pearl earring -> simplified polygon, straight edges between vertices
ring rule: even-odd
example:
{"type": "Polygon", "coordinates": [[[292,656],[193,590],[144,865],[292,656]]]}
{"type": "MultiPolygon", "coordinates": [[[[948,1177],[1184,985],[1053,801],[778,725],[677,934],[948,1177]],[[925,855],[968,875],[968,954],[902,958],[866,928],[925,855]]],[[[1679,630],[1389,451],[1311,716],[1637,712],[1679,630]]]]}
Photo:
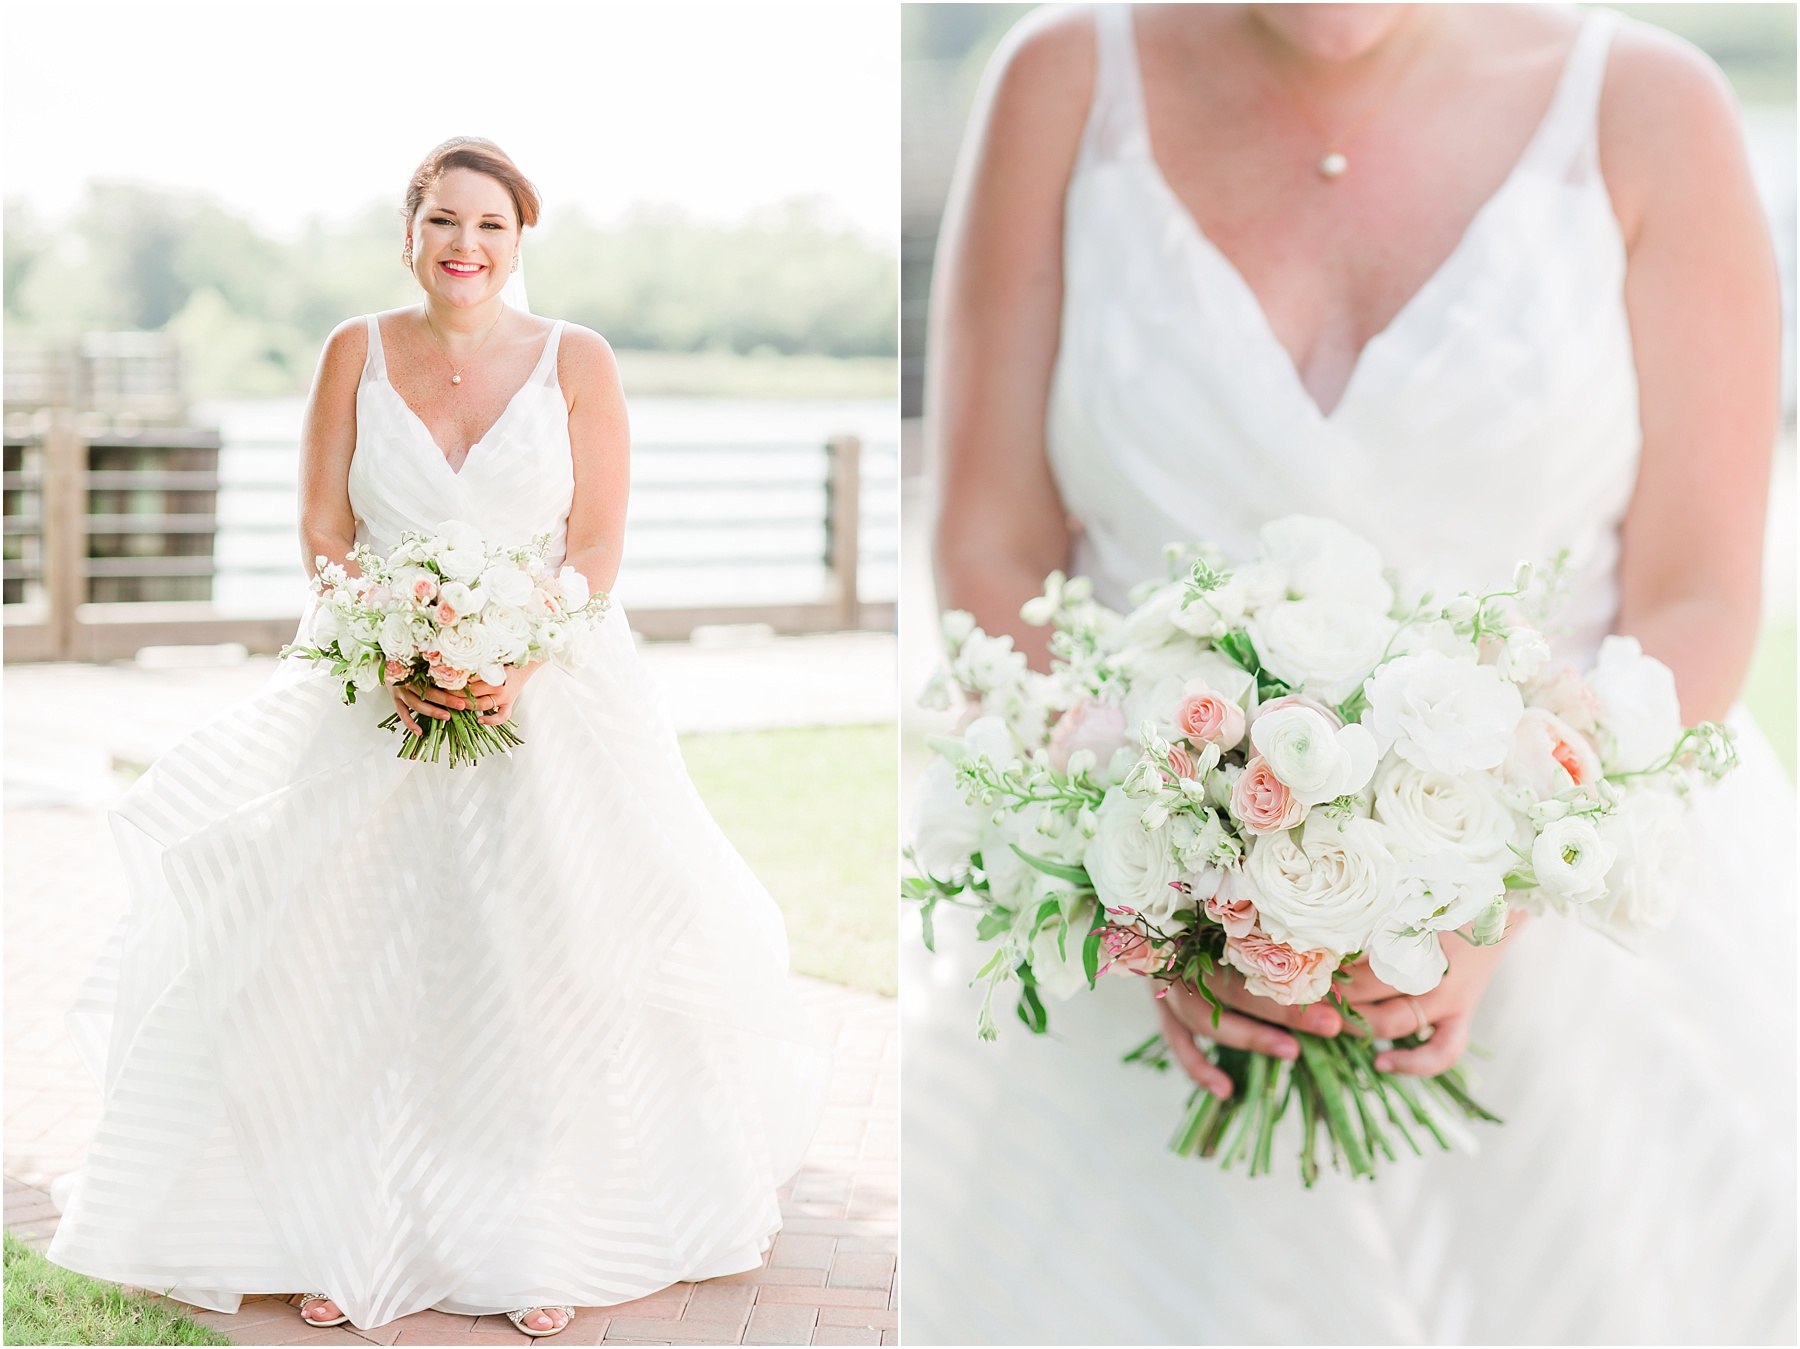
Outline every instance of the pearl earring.
{"type": "Polygon", "coordinates": [[[511,272],[517,272],[520,265],[520,257],[516,252],[511,263],[511,272]]]}
{"type": "Polygon", "coordinates": [[[403,249],[402,256],[403,264],[410,272],[413,264],[413,255],[410,241],[403,249]]]}

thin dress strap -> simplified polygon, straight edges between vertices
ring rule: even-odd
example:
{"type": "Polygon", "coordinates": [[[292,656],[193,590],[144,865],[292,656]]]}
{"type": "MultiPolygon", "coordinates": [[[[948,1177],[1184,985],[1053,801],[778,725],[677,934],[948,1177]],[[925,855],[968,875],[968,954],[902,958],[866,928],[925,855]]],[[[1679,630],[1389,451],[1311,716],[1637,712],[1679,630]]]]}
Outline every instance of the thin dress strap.
{"type": "Polygon", "coordinates": [[[557,320],[553,326],[537,365],[526,383],[551,387],[557,386],[557,352],[566,321],[557,320]]]}
{"type": "Polygon", "coordinates": [[[1132,5],[1103,3],[1090,6],[1095,28],[1096,64],[1093,98],[1082,144],[1082,157],[1106,160],[1149,156],[1150,151],[1136,50],[1132,5]]]}
{"type": "Polygon", "coordinates": [[[385,359],[380,335],[378,314],[368,314],[365,319],[368,336],[367,351],[362,377],[364,381],[385,379],[385,359]]]}
{"type": "Polygon", "coordinates": [[[1524,157],[1530,167],[1553,178],[1573,184],[1597,181],[1599,168],[1597,118],[1611,40],[1620,19],[1614,11],[1598,8],[1588,11],[1567,58],[1550,105],[1524,157]]]}

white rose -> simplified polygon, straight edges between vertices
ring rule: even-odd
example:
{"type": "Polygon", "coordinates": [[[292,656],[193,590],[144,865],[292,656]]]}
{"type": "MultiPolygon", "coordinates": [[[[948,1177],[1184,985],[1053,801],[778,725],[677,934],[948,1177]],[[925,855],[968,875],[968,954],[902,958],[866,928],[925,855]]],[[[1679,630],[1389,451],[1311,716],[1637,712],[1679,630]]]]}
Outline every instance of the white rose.
{"type": "Polygon", "coordinates": [[[1513,860],[1508,846],[1517,825],[1501,794],[1498,784],[1487,774],[1450,775],[1420,768],[1401,759],[1391,760],[1378,779],[1371,813],[1388,828],[1390,845],[1397,857],[1428,859],[1448,856],[1503,876],[1513,860]]]}
{"type": "Polygon", "coordinates": [[[1567,815],[1546,825],[1533,844],[1531,857],[1538,887],[1552,899],[1568,905],[1583,905],[1601,897],[1605,891],[1607,874],[1616,857],[1616,848],[1602,840],[1593,823],[1583,815],[1567,815]]]}
{"type": "Polygon", "coordinates": [[[1574,786],[1591,786],[1603,776],[1599,757],[1588,739],[1551,712],[1539,707],[1526,707],[1516,728],[1501,772],[1508,785],[1525,787],[1538,799],[1550,798],[1574,786]]]}
{"type": "Polygon", "coordinates": [[[445,523],[440,529],[434,556],[439,568],[448,579],[467,583],[475,581],[484,569],[487,561],[485,546],[479,531],[470,526],[454,521],[445,523]]]}
{"type": "Polygon", "coordinates": [[[1368,681],[1365,691],[1369,706],[1362,717],[1385,754],[1390,748],[1415,765],[1452,775],[1494,768],[1503,762],[1524,706],[1517,687],[1501,678],[1492,667],[1450,658],[1438,651],[1426,651],[1390,661],[1368,681]]]}
{"type": "Polygon", "coordinates": [[[486,601],[485,592],[479,588],[473,588],[461,581],[447,580],[439,590],[439,602],[453,611],[460,618],[478,613],[486,601]]]}
{"type": "Polygon", "coordinates": [[[1322,714],[1306,706],[1293,705],[1259,716],[1250,730],[1252,744],[1294,799],[1309,807],[1359,792],[1369,781],[1378,762],[1374,738],[1358,723],[1335,729],[1322,714]]]}
{"type": "Polygon", "coordinates": [[[1692,857],[1690,828],[1682,802],[1661,784],[1649,784],[1627,792],[1614,813],[1602,819],[1600,838],[1616,852],[1605,878],[1606,895],[1578,910],[1581,920],[1632,947],[1643,932],[1665,928],[1672,922],[1683,893],[1689,888],[1692,857]]]}
{"type": "Polygon", "coordinates": [[[564,566],[558,574],[557,581],[565,609],[569,611],[578,610],[587,604],[590,596],[590,589],[585,575],[571,566],[564,566]]]}
{"type": "Polygon", "coordinates": [[[1287,592],[1299,598],[1339,601],[1385,616],[1393,606],[1393,590],[1383,576],[1381,553],[1370,543],[1335,521],[1296,514],[1265,525],[1258,534],[1262,557],[1285,571],[1287,592]]]}
{"type": "Polygon", "coordinates": [[[526,602],[533,588],[532,577],[521,568],[509,562],[500,562],[485,568],[479,579],[480,587],[490,598],[491,602],[516,608],[526,602]]]}
{"type": "Polygon", "coordinates": [[[398,614],[389,614],[382,622],[377,632],[378,641],[385,656],[391,659],[410,660],[417,656],[418,646],[411,624],[405,616],[398,614]]]}
{"type": "Polygon", "coordinates": [[[1502,879],[1490,869],[1475,868],[1442,857],[1432,862],[1402,866],[1396,874],[1396,903],[1378,925],[1367,951],[1373,973],[1402,993],[1417,996],[1437,986],[1449,966],[1439,935],[1471,921],[1505,893],[1502,879]]]}
{"type": "Polygon", "coordinates": [[[1304,599],[1270,605],[1247,623],[1247,631],[1265,669],[1285,683],[1332,704],[1341,703],[1354,692],[1382,658],[1396,625],[1383,614],[1358,604],[1332,599],[1304,599]]]}
{"type": "Polygon", "coordinates": [[[1096,907],[1092,900],[1079,901],[1068,917],[1066,929],[1061,918],[1051,918],[1034,935],[1031,945],[1031,969],[1041,991],[1060,1000],[1066,1000],[1088,988],[1082,953],[1086,938],[1095,921],[1096,907]]]}
{"type": "Polygon", "coordinates": [[[529,622],[519,610],[490,602],[485,608],[481,622],[493,641],[497,659],[508,664],[522,664],[529,652],[531,630],[529,622]]]}
{"type": "Polygon", "coordinates": [[[1263,929],[1272,937],[1297,949],[1326,949],[1337,958],[1366,949],[1375,930],[1392,906],[1394,860],[1385,842],[1385,827],[1370,819],[1352,819],[1340,824],[1316,817],[1300,830],[1258,837],[1252,843],[1242,871],[1242,896],[1253,900],[1263,929]]]}
{"type": "Polygon", "coordinates": [[[1683,731],[1674,677],[1664,664],[1644,654],[1636,638],[1610,635],[1601,644],[1597,662],[1585,681],[1600,703],[1600,744],[1602,760],[1609,772],[1637,772],[1666,757],[1683,731]]]}
{"type": "Polygon", "coordinates": [[[491,662],[494,654],[490,637],[479,622],[471,620],[457,623],[440,630],[435,639],[440,663],[457,670],[472,673],[491,662]]]}
{"type": "Polygon", "coordinates": [[[330,606],[320,605],[315,611],[310,629],[310,643],[318,649],[326,649],[340,637],[341,625],[337,614],[330,606]]]}
{"type": "Polygon", "coordinates": [[[1177,912],[1191,906],[1175,887],[1183,873],[1174,851],[1170,827],[1167,823],[1149,831],[1142,826],[1143,806],[1116,787],[1108,790],[1096,814],[1096,831],[1089,844],[1085,860],[1087,871],[1101,902],[1110,910],[1126,909],[1141,915],[1165,931],[1185,924],[1185,918],[1177,919],[1177,912]]]}
{"type": "Polygon", "coordinates": [[[984,807],[967,802],[954,765],[944,758],[933,758],[921,775],[914,813],[914,856],[923,872],[939,881],[949,881],[958,866],[966,863],[971,855],[980,848],[989,813],[984,807]]]}

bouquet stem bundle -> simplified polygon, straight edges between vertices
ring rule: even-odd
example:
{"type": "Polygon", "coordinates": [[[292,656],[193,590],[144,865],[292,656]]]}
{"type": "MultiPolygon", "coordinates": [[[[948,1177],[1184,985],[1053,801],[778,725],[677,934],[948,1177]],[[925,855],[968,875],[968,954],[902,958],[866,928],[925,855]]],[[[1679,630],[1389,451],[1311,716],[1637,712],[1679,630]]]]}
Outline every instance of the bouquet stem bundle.
{"type": "MultiPolygon", "coordinates": [[[[410,761],[438,762],[447,754],[449,767],[453,769],[462,764],[474,764],[483,755],[504,752],[524,743],[509,723],[483,723],[478,712],[470,709],[454,710],[446,720],[415,714],[414,720],[422,725],[423,734],[404,734],[397,756],[410,761]]],[[[381,729],[400,732],[404,726],[396,712],[378,724],[381,729]]],[[[416,684],[412,688],[422,693],[424,687],[416,684]]]]}

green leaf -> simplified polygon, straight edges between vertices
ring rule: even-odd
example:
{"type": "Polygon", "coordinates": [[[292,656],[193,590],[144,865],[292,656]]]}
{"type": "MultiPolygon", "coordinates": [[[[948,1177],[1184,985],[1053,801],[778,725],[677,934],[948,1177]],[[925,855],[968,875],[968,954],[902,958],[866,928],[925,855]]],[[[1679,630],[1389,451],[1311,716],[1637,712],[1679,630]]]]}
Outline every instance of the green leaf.
{"type": "Polygon", "coordinates": [[[934,894],[923,903],[920,910],[922,940],[927,951],[935,953],[934,909],[942,895],[934,894]]]}
{"type": "Polygon", "coordinates": [[[1103,923],[1089,932],[1084,940],[1082,948],[1082,961],[1085,978],[1091,990],[1095,987],[1099,966],[1099,954],[1105,925],[1103,923]]]}
{"type": "MultiPolygon", "coordinates": [[[[1048,1028],[1048,1020],[1047,1013],[1032,981],[1028,980],[1023,985],[1016,1009],[1019,1018],[1033,1034],[1044,1034],[1048,1028]]],[[[1028,966],[1021,966],[1023,972],[1028,966]]]]}
{"type": "Polygon", "coordinates": [[[1029,865],[1043,873],[1081,886],[1091,888],[1091,882],[1084,868],[1052,862],[1025,852],[1015,844],[1009,844],[1013,852],[1029,865]]]}
{"type": "Polygon", "coordinates": [[[997,908],[983,914],[977,924],[977,939],[984,941],[991,940],[1010,930],[1015,917],[1011,911],[997,908]]]}
{"type": "Polygon", "coordinates": [[[1247,633],[1241,629],[1235,629],[1214,642],[1215,648],[1252,675],[1260,675],[1262,666],[1247,633]]]}

